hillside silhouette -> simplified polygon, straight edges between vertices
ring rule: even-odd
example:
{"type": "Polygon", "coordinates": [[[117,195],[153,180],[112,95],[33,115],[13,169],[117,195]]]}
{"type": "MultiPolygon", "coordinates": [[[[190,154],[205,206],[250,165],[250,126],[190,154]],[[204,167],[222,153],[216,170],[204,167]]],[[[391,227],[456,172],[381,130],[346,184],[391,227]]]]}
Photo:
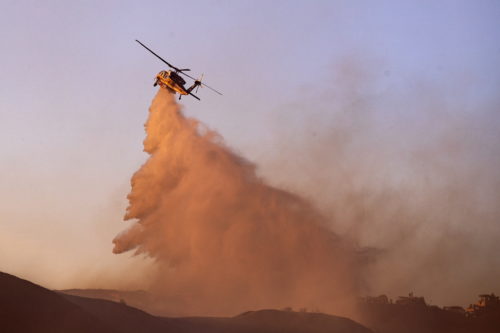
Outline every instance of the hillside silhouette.
{"type": "Polygon", "coordinates": [[[201,317],[171,318],[153,316],[141,310],[129,306],[122,302],[76,296],[52,291],[27,281],[5,273],[0,273],[0,332],[102,332],[121,333],[144,332],[148,333],[165,332],[193,333],[198,332],[220,333],[233,332],[240,333],[261,332],[320,333],[324,332],[341,333],[373,333],[373,331],[349,319],[323,314],[273,310],[251,311],[231,318],[201,317]]]}

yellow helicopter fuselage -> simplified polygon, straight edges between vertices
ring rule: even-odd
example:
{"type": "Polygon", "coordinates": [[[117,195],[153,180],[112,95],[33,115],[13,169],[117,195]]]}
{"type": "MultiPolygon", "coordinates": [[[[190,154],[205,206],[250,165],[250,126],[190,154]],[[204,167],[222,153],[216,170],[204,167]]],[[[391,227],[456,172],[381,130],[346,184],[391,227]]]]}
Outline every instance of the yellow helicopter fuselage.
{"type": "Polygon", "coordinates": [[[160,85],[161,87],[165,88],[173,93],[178,93],[182,95],[186,95],[189,93],[184,86],[185,80],[173,71],[160,71],[156,76],[156,84],[160,85]]]}

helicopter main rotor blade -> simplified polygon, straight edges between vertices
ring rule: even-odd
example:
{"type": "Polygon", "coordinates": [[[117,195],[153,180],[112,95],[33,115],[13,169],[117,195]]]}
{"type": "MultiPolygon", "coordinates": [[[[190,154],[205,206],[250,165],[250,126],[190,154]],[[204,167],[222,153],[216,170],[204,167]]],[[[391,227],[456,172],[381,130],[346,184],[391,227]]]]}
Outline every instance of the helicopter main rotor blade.
{"type": "Polygon", "coordinates": [[[195,78],[187,74],[182,71],[180,71],[177,73],[185,76],[188,77],[193,80],[197,80],[195,78]]]}
{"type": "Polygon", "coordinates": [[[138,40],[135,41],[138,42],[138,43],[149,51],[163,62],[169,66],[169,67],[174,69],[174,70],[178,71],[179,69],[169,63],[146,46],[138,40]]]}
{"type": "MultiPolygon", "coordinates": [[[[213,91],[220,95],[224,95],[223,94],[213,88],[212,88],[209,86],[201,82],[201,85],[208,88],[213,91]]],[[[191,79],[195,81],[199,80],[183,72],[179,72],[179,74],[185,75],[185,76],[190,78],[191,79]]]]}
{"type": "Polygon", "coordinates": [[[209,86],[203,83],[200,84],[205,87],[206,87],[220,95],[224,95],[223,94],[213,88],[212,88],[209,86]]]}

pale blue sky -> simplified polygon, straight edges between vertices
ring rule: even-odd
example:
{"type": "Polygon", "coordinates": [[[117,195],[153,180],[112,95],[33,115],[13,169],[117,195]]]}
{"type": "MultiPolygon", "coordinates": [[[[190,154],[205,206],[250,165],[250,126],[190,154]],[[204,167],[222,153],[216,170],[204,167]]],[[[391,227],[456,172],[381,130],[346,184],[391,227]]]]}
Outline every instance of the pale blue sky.
{"type": "MultiPolygon", "coordinates": [[[[152,86],[154,76],[164,65],[133,41],[139,39],[176,66],[191,68],[193,76],[205,73],[206,83],[223,92],[224,96],[219,96],[206,89],[200,89],[201,102],[188,98],[182,100],[187,112],[221,133],[229,145],[262,167],[262,175],[272,176],[273,157],[280,161],[278,146],[284,146],[275,133],[298,133],[293,142],[301,142],[301,125],[310,121],[333,120],[321,98],[345,91],[339,67],[346,63],[360,69],[364,81],[354,81],[353,89],[371,96],[390,96],[372,108],[378,110],[370,124],[375,134],[406,124],[399,131],[404,133],[408,122],[420,122],[423,91],[439,93],[441,103],[465,106],[462,111],[478,124],[472,134],[495,140],[500,121],[498,106],[500,87],[500,1],[490,1],[121,1],[3,1],[0,6],[0,150],[2,157],[0,168],[0,269],[20,274],[55,287],[70,287],[82,266],[93,265],[95,272],[101,272],[108,265],[127,265],[126,259],[111,255],[111,238],[124,227],[120,220],[125,208],[130,176],[147,157],[142,153],[143,127],[150,102],[156,91],[152,86]],[[58,265],[45,264],[48,255],[58,265]],[[33,254],[42,247],[46,256],[33,254]],[[31,269],[35,257],[37,270],[31,269]],[[71,272],[61,277],[60,271],[71,272]]],[[[391,160],[394,174],[406,174],[391,160]]],[[[481,145],[485,156],[497,151],[481,145]]],[[[416,131],[409,140],[426,136],[416,131]]],[[[287,177],[276,181],[287,185],[287,177]]]]}

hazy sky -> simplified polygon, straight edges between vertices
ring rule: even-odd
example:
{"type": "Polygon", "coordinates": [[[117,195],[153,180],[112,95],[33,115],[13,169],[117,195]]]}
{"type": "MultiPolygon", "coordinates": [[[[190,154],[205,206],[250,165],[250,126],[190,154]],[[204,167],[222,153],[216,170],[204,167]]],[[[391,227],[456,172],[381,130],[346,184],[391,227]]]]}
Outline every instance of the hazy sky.
{"type": "MultiPolygon", "coordinates": [[[[228,145],[259,165],[262,176],[272,179],[285,156],[304,153],[300,143],[307,140],[302,124],[333,120],[323,100],[345,86],[363,96],[398,96],[372,108],[378,110],[369,125],[375,134],[391,129],[394,136],[399,124],[425,123],[418,107],[429,95],[440,94],[439,103],[464,106],[459,117],[475,121],[464,131],[478,138],[485,163],[499,163],[494,146],[498,144],[500,75],[500,2],[493,1],[165,1],[18,1],[2,0],[0,4],[0,152],[0,270],[23,276],[53,288],[81,287],[98,277],[112,281],[127,269],[130,259],[125,255],[113,256],[111,240],[125,226],[121,220],[125,210],[130,177],[145,160],[142,145],[147,109],[157,89],[152,87],[154,76],[164,65],[133,41],[139,39],[176,66],[191,68],[193,75],[205,74],[206,83],[224,93],[219,96],[206,89],[199,90],[200,101],[183,97],[186,113],[199,119],[222,134],[228,145]],[[290,139],[287,154],[280,156],[280,147],[286,147],[288,142],[280,141],[280,132],[290,139]],[[353,70],[356,80],[341,81],[350,74],[353,70]],[[402,112],[385,109],[389,105],[402,112]]],[[[303,174],[294,174],[292,168],[277,178],[276,183],[299,189],[303,174]]],[[[388,152],[388,159],[380,162],[395,175],[411,183],[410,177],[388,152]]],[[[395,139],[397,148],[386,144],[386,152],[402,151],[405,143],[395,139]]],[[[412,140],[425,142],[427,133],[421,131],[410,134],[412,140]]],[[[497,186],[483,196],[496,198],[497,186]]],[[[313,173],[322,168],[315,163],[313,173]]],[[[500,179],[489,179],[497,185],[500,179]]]]}

